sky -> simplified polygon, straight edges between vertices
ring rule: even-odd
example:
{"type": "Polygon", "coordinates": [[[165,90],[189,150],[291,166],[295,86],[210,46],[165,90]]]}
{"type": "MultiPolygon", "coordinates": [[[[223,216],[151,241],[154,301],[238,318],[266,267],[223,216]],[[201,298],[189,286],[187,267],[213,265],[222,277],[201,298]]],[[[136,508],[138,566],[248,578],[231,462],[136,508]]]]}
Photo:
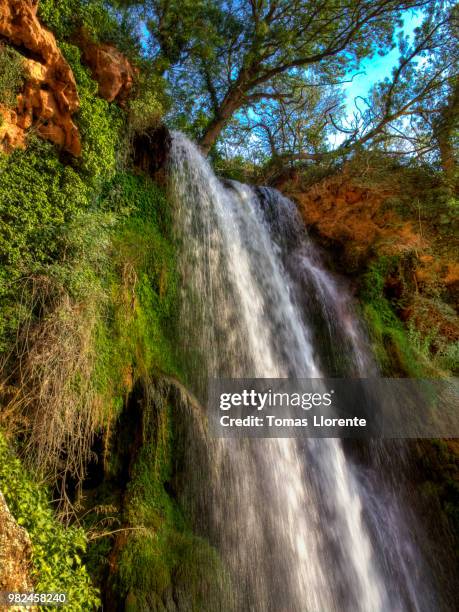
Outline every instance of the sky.
{"type": "MultiPolygon", "coordinates": [[[[361,96],[365,97],[373,85],[387,77],[390,77],[393,67],[397,65],[400,55],[398,48],[396,47],[383,57],[376,55],[374,58],[363,61],[359,71],[365,74],[357,74],[351,82],[343,85],[346,96],[346,109],[351,116],[354,109],[354,101],[356,97],[361,96]]],[[[415,28],[421,24],[423,17],[422,12],[411,11],[405,15],[401,29],[405,35],[412,37],[415,28]]],[[[395,35],[398,36],[399,30],[395,35]]],[[[352,74],[348,76],[351,78],[352,74]]]]}

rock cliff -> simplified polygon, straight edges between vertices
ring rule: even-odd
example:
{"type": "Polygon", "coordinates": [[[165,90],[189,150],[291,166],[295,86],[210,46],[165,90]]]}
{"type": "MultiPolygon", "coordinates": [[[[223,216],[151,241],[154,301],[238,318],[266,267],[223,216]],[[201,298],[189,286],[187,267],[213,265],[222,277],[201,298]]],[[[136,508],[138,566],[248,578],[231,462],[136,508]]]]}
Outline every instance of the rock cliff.
{"type": "MultiPolygon", "coordinates": [[[[81,108],[76,83],[72,71],[58,46],[54,34],[42,25],[37,16],[38,1],[34,0],[0,0],[0,40],[17,50],[23,58],[25,83],[13,109],[0,104],[0,150],[8,152],[17,147],[24,147],[27,131],[34,131],[74,156],[81,155],[81,141],[79,132],[72,116],[81,108]]],[[[122,104],[126,101],[132,89],[136,72],[124,55],[112,45],[92,42],[88,35],[80,32],[76,41],[82,52],[82,59],[99,85],[99,95],[110,102],[115,101],[122,104]]]]}
{"type": "Polygon", "coordinates": [[[0,128],[0,142],[3,149],[7,151],[16,146],[24,146],[26,131],[33,127],[42,136],[74,155],[80,155],[81,145],[78,130],[71,117],[79,109],[79,100],[75,80],[71,69],[57,45],[54,35],[41,24],[37,17],[37,2],[33,0],[0,0],[0,35],[23,56],[26,81],[24,89],[18,97],[16,109],[0,108],[4,120],[0,128]]]}
{"type": "Polygon", "coordinates": [[[435,337],[431,349],[434,353],[445,350],[445,346],[459,341],[459,327],[457,321],[457,311],[459,307],[459,264],[453,235],[446,241],[437,215],[427,215],[425,202],[429,192],[417,186],[416,178],[395,168],[390,176],[378,177],[370,169],[367,177],[363,171],[345,167],[341,170],[311,185],[299,174],[293,174],[274,185],[296,202],[310,232],[327,249],[336,268],[354,277],[358,285],[371,263],[383,260],[395,262],[388,269],[383,284],[384,295],[392,305],[398,317],[424,337],[435,337]],[[421,214],[420,198],[424,199],[424,208],[421,214]]]}

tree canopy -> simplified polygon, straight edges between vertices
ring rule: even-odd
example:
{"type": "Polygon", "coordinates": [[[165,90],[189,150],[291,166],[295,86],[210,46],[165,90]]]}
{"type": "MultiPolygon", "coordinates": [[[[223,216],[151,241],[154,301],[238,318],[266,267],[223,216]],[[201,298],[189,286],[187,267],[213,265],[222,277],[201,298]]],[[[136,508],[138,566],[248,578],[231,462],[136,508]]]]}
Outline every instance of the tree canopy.
{"type": "Polygon", "coordinates": [[[142,34],[144,49],[156,70],[166,78],[173,98],[171,121],[197,138],[204,152],[208,153],[223,134],[238,148],[255,149],[259,158],[285,160],[320,160],[325,156],[345,154],[356,147],[371,144],[401,155],[435,156],[452,175],[455,165],[453,141],[457,136],[458,11],[452,2],[432,0],[159,0],[127,1],[118,3],[128,5],[140,15],[145,27],[142,34]],[[386,54],[395,46],[399,47],[400,59],[390,78],[375,85],[367,98],[357,100],[352,118],[344,110],[342,84],[352,79],[364,59],[386,54]],[[401,34],[404,15],[416,11],[424,18],[410,40],[401,34]]]}

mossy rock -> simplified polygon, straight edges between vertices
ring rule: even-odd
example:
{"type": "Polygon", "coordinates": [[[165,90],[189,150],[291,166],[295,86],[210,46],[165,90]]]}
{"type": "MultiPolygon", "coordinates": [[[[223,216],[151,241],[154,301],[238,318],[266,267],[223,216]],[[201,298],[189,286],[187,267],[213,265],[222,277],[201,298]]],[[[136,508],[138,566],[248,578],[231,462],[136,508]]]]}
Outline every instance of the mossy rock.
{"type": "Polygon", "coordinates": [[[183,467],[179,455],[184,442],[181,435],[187,430],[197,437],[203,416],[195,402],[182,386],[169,378],[157,378],[143,388],[135,387],[135,403],[138,412],[136,417],[132,412],[130,418],[135,420],[136,438],[140,441],[129,468],[130,480],[126,489],[123,521],[129,530],[114,548],[116,552],[115,573],[110,576],[109,587],[113,600],[123,600],[126,609],[207,612],[231,609],[232,591],[230,578],[217,550],[205,539],[193,531],[193,518],[179,500],[188,496],[176,488],[190,486],[192,496],[195,485],[175,471],[183,467]]]}

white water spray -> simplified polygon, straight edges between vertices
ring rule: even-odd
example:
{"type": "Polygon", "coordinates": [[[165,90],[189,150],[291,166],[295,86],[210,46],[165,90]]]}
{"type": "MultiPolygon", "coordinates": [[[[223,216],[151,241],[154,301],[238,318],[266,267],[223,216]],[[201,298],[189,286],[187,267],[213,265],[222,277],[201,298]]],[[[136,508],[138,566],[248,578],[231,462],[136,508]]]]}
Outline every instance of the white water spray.
{"type": "MultiPolygon", "coordinates": [[[[267,378],[287,377],[322,378],[325,374],[314,341],[314,334],[298,298],[299,287],[306,282],[312,295],[339,316],[341,339],[348,346],[355,371],[360,372],[370,364],[362,347],[364,343],[344,297],[313,255],[293,204],[272,190],[255,190],[239,183],[223,186],[197,148],[181,134],[174,133],[170,155],[171,187],[176,207],[176,223],[182,246],[182,288],[181,305],[182,350],[195,391],[203,400],[208,376],[267,378]],[[299,267],[295,284],[282,255],[282,241],[286,228],[299,246],[291,263],[299,267]],[[271,206],[274,198],[279,210],[263,210],[263,201],[271,206]]],[[[415,601],[408,602],[388,583],[364,520],[363,500],[356,477],[339,440],[310,440],[302,445],[295,439],[221,440],[212,448],[213,481],[202,485],[212,489],[211,533],[229,567],[238,590],[235,606],[239,610],[286,612],[390,612],[420,609],[415,601]]],[[[331,314],[323,317],[331,333],[331,314]]]]}

